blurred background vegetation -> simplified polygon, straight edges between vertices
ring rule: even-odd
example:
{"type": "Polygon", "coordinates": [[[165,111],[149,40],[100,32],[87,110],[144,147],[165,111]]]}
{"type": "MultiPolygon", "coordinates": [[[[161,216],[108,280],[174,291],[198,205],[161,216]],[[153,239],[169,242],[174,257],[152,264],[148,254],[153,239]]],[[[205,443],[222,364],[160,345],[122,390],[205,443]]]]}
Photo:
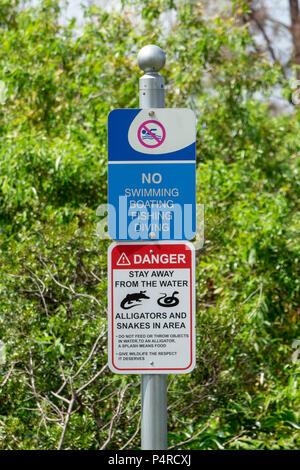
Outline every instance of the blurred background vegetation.
{"type": "Polygon", "coordinates": [[[111,109],[138,107],[138,82],[137,51],[149,42],[162,46],[168,58],[163,73],[167,80],[166,107],[191,107],[197,114],[197,202],[205,204],[205,244],[197,253],[197,367],[192,373],[168,378],[169,447],[180,449],[294,449],[299,447],[297,375],[299,295],[298,180],[300,116],[296,89],[290,85],[299,75],[297,54],[297,13],[295,1],[286,2],[287,13],[296,26],[289,26],[294,52],[280,61],[273,41],[279,27],[270,29],[267,6],[262,2],[231,1],[225,2],[206,2],[159,0],[124,1],[112,8],[111,3],[101,6],[91,3],[83,9],[79,20],[65,18],[65,3],[57,0],[30,1],[0,0],[0,387],[0,449],[138,449],[140,445],[140,376],[114,376],[107,367],[106,256],[109,241],[96,238],[97,206],[107,201],[107,115],[111,109]],[[274,96],[279,93],[281,99],[274,104],[274,96]],[[223,9],[210,8],[218,3],[223,9]]]}

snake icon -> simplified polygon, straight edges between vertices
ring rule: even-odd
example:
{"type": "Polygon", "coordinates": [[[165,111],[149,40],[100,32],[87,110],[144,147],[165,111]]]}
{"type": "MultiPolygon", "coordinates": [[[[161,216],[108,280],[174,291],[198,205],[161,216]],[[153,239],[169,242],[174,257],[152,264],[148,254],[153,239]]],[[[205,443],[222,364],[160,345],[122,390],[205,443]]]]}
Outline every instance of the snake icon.
{"type": "Polygon", "coordinates": [[[178,291],[174,291],[171,297],[166,295],[168,294],[164,293],[163,296],[158,299],[157,302],[160,306],[165,307],[173,307],[179,304],[179,300],[175,295],[180,293],[178,291]]]}

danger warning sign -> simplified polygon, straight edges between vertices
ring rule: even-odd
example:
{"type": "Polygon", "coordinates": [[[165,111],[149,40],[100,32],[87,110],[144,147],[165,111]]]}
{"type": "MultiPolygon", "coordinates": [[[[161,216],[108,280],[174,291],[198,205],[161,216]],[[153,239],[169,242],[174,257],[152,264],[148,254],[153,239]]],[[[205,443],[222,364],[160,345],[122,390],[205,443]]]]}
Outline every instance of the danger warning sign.
{"type": "Polygon", "coordinates": [[[108,254],[109,271],[108,286],[109,364],[110,369],[116,373],[134,373],[138,374],[161,373],[186,373],[191,372],[195,365],[195,336],[194,247],[190,242],[169,241],[167,242],[147,242],[135,244],[131,242],[116,242],[110,246],[108,254]]]}

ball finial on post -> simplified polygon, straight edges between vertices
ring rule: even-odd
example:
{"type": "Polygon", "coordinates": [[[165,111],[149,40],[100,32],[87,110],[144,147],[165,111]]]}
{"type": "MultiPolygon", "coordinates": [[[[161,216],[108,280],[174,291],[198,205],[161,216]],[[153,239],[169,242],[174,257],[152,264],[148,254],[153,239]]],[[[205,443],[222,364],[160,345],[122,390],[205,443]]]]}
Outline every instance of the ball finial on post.
{"type": "Polygon", "coordinates": [[[155,45],[147,45],[140,50],[138,54],[138,64],[141,69],[146,73],[153,72],[158,72],[162,69],[165,64],[165,60],[166,60],[164,51],[159,47],[155,45]]]}

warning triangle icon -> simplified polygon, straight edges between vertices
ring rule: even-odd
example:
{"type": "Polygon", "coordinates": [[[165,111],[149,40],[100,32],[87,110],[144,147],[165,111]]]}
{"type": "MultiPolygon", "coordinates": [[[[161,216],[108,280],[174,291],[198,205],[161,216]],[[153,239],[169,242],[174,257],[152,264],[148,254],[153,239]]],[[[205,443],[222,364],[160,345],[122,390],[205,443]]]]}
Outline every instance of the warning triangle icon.
{"type": "Polygon", "coordinates": [[[124,252],[123,252],[120,257],[116,264],[120,266],[131,265],[131,264],[128,258],[124,252]]]}

